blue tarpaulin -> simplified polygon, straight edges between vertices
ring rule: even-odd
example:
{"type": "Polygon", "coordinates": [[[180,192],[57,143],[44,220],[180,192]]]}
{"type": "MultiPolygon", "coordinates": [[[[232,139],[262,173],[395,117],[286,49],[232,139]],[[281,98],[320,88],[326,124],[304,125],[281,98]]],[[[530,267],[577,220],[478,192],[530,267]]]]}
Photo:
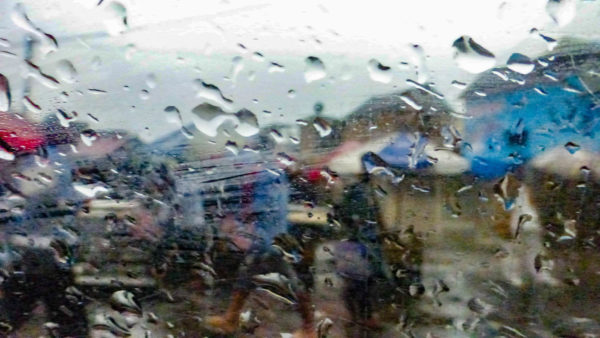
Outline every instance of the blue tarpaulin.
{"type": "Polygon", "coordinates": [[[517,86],[507,82],[504,87],[502,82],[496,81],[494,91],[483,96],[471,95],[466,98],[467,114],[471,117],[464,122],[462,155],[470,160],[472,173],[480,177],[489,178],[498,177],[517,168],[545,151],[558,147],[565,147],[571,154],[582,149],[593,151],[600,150],[596,129],[600,120],[600,109],[585,82],[575,73],[552,76],[547,72],[540,72],[523,80],[523,85],[517,86]]]}
{"type": "Polygon", "coordinates": [[[427,159],[427,157],[424,152],[424,148],[428,141],[428,139],[414,134],[403,133],[399,133],[390,143],[378,152],[377,155],[387,163],[391,167],[402,169],[422,169],[430,166],[432,164],[427,159]]]}

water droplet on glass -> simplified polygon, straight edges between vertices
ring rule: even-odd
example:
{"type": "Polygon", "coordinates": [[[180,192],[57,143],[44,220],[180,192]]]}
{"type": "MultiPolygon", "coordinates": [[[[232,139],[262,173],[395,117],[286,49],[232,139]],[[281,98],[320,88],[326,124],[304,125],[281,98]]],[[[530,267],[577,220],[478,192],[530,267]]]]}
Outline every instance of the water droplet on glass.
{"type": "Polygon", "coordinates": [[[166,114],[166,119],[168,123],[177,124],[178,126],[182,126],[183,122],[182,123],[182,118],[180,112],[177,107],[173,106],[168,106],[163,110],[166,114]]]}
{"type": "Polygon", "coordinates": [[[26,31],[32,35],[34,39],[40,42],[39,48],[43,55],[56,51],[58,48],[58,44],[55,38],[51,35],[44,32],[39,28],[34,26],[34,24],[30,21],[25,12],[24,6],[21,3],[17,3],[13,9],[11,14],[11,18],[14,24],[20,28],[26,31]]]}
{"type": "Polygon", "coordinates": [[[308,83],[322,79],[326,77],[326,71],[324,63],[318,58],[313,56],[310,56],[305,59],[305,70],[304,74],[305,80],[308,83]]]}
{"type": "Polygon", "coordinates": [[[101,89],[95,88],[89,88],[88,91],[88,93],[96,95],[102,95],[107,93],[106,91],[101,89]]]}
{"type": "Polygon", "coordinates": [[[554,39],[541,33],[537,28],[531,28],[530,33],[543,40],[546,44],[548,51],[553,51],[554,49],[558,44],[558,42],[554,39]]]}
{"type": "MultiPolygon", "coordinates": [[[[252,277],[254,283],[258,286],[256,291],[268,297],[291,305],[294,304],[295,293],[290,288],[289,279],[281,274],[274,272],[276,273],[271,273],[256,275],[252,277]]],[[[287,253],[284,249],[282,253],[286,260],[293,261],[292,254],[287,253]]],[[[272,174],[279,175],[275,170],[272,174]]]]}
{"type": "Polygon", "coordinates": [[[138,314],[142,314],[142,308],[140,304],[137,300],[134,294],[128,291],[124,290],[120,290],[115,292],[111,295],[110,300],[111,307],[117,311],[122,312],[129,312],[138,314]]]}
{"type": "Polygon", "coordinates": [[[232,154],[237,155],[239,154],[239,148],[236,142],[231,141],[227,141],[225,145],[225,148],[231,152],[232,154]]]}
{"type": "Polygon", "coordinates": [[[585,180],[587,180],[588,179],[591,172],[591,169],[587,166],[582,166],[581,168],[580,166],[580,171],[585,180]]]}
{"type": "Polygon", "coordinates": [[[104,23],[108,33],[114,36],[121,34],[127,30],[128,23],[127,22],[127,11],[124,5],[118,2],[114,1],[109,4],[105,9],[107,13],[104,23]]]}
{"type": "Polygon", "coordinates": [[[429,77],[428,70],[426,64],[426,55],[424,49],[419,45],[416,44],[411,46],[411,50],[413,53],[412,59],[417,73],[417,82],[422,83],[426,83],[429,77]]]}
{"type": "Polygon", "coordinates": [[[238,134],[244,137],[252,136],[258,133],[260,129],[259,128],[258,121],[256,115],[252,112],[246,109],[242,109],[235,114],[238,119],[238,123],[235,129],[238,134]]]}
{"type": "Polygon", "coordinates": [[[64,92],[61,92],[60,96],[59,96],[61,100],[62,103],[67,103],[69,100],[69,95],[66,91],[62,91],[64,92]]]}
{"type": "Polygon", "coordinates": [[[291,89],[289,90],[288,91],[288,97],[291,98],[295,98],[296,94],[295,90],[291,89]]]}
{"type": "Polygon", "coordinates": [[[280,64],[275,62],[271,62],[269,66],[268,71],[270,73],[278,73],[285,72],[285,68],[284,66],[280,64]]]}
{"type": "Polygon", "coordinates": [[[4,75],[0,74],[0,111],[5,111],[5,112],[10,110],[11,98],[10,89],[8,80],[4,75]]]}
{"type": "Polygon", "coordinates": [[[0,160],[11,161],[15,159],[15,155],[2,147],[0,147],[0,160]]]}
{"type": "Polygon", "coordinates": [[[188,128],[182,125],[180,130],[183,135],[188,139],[193,139],[194,137],[194,136],[188,128]]]}
{"type": "Polygon", "coordinates": [[[398,63],[398,68],[403,71],[408,71],[410,68],[410,66],[408,62],[402,61],[398,63]]]}
{"type": "Polygon", "coordinates": [[[577,144],[573,142],[567,142],[564,146],[567,151],[571,154],[573,154],[577,152],[580,148],[581,147],[577,144]]]}
{"type": "Polygon", "coordinates": [[[388,83],[392,80],[392,75],[391,68],[382,64],[376,59],[371,59],[368,63],[367,67],[369,74],[370,78],[374,81],[384,83],[388,83]]]}
{"type": "Polygon", "coordinates": [[[572,87],[568,85],[565,85],[563,88],[563,90],[571,93],[578,94],[583,94],[583,91],[577,88],[572,87]]]}
{"type": "Polygon", "coordinates": [[[273,139],[275,142],[279,144],[285,142],[285,139],[283,135],[279,131],[275,129],[271,129],[270,133],[269,134],[273,139]]]}
{"type": "Polygon", "coordinates": [[[89,119],[96,123],[100,122],[100,121],[97,117],[90,113],[89,113],[86,115],[90,118],[89,119]]]}
{"type": "Polygon", "coordinates": [[[484,71],[493,67],[496,62],[495,57],[493,54],[477,43],[471,38],[467,36],[463,36],[454,41],[453,46],[455,50],[454,59],[459,67],[468,72],[476,74],[484,71]]]}
{"type": "Polygon", "coordinates": [[[5,56],[11,58],[16,58],[17,54],[14,53],[9,51],[3,50],[1,52],[0,50],[0,55],[5,56]]]}
{"type": "Polygon", "coordinates": [[[38,66],[34,64],[29,61],[26,61],[24,67],[24,72],[23,76],[26,78],[32,77],[36,79],[39,83],[50,89],[54,89],[58,88],[59,81],[55,79],[55,78],[44,73],[41,70],[38,66]]]}
{"type": "Polygon", "coordinates": [[[422,106],[418,104],[411,98],[407,96],[401,94],[400,99],[411,107],[415,110],[421,110],[422,108],[422,106]]]}
{"type": "Polygon", "coordinates": [[[528,74],[533,70],[535,66],[531,59],[523,54],[517,53],[513,53],[509,58],[507,62],[507,67],[511,70],[521,74],[528,74]]]}
{"type": "Polygon", "coordinates": [[[434,285],[433,290],[433,294],[436,295],[447,292],[451,291],[450,290],[449,286],[441,279],[437,279],[434,285]]]}
{"type": "Polygon", "coordinates": [[[252,147],[248,145],[244,145],[243,150],[243,151],[255,153],[259,153],[260,151],[259,149],[252,147]]]}
{"type": "Polygon", "coordinates": [[[77,77],[77,72],[75,68],[71,62],[67,60],[62,60],[58,62],[56,72],[57,70],[57,75],[63,80],[68,83],[73,83],[76,81],[77,77]]]}
{"type": "Polygon", "coordinates": [[[262,53],[258,52],[254,52],[252,55],[252,59],[258,62],[263,62],[264,60],[264,55],[262,53]]]}
{"type": "Polygon", "coordinates": [[[564,26],[571,22],[575,16],[576,12],[576,5],[575,0],[549,0],[546,5],[546,11],[555,23],[559,26],[564,26]]]}
{"type": "Polygon", "coordinates": [[[466,88],[467,84],[466,83],[455,80],[454,79],[451,83],[451,85],[459,89],[463,89],[466,88]]]}
{"type": "Polygon", "coordinates": [[[137,47],[133,44],[128,44],[125,48],[125,56],[126,60],[131,60],[136,52],[137,52],[137,47]]]}
{"type": "Polygon", "coordinates": [[[440,133],[443,139],[443,142],[444,146],[450,149],[454,149],[461,140],[462,140],[461,135],[458,131],[454,126],[443,126],[440,133]]]}
{"type": "Polygon", "coordinates": [[[431,188],[423,186],[419,186],[419,185],[412,184],[411,187],[412,189],[416,191],[425,193],[429,193],[431,192],[431,188]]]}
{"type": "Polygon", "coordinates": [[[296,164],[297,162],[293,157],[289,155],[284,152],[281,152],[277,154],[277,158],[278,162],[282,164],[286,167],[288,167],[296,164]]]}
{"type": "Polygon", "coordinates": [[[159,321],[159,317],[155,314],[153,312],[149,312],[148,315],[148,322],[155,324],[157,324],[159,321]]]}
{"type": "Polygon", "coordinates": [[[320,337],[328,337],[330,336],[329,332],[333,326],[335,324],[334,323],[330,318],[326,317],[318,322],[317,325],[317,336],[320,337]]]}
{"type": "Polygon", "coordinates": [[[377,197],[384,199],[388,194],[388,193],[384,188],[379,185],[377,185],[374,189],[374,191],[377,197]]]}
{"type": "Polygon", "coordinates": [[[492,305],[489,304],[479,298],[475,297],[475,298],[470,299],[467,304],[469,309],[474,312],[484,316],[490,313],[493,309],[492,305]]]}
{"type": "Polygon", "coordinates": [[[515,233],[514,238],[518,238],[523,228],[524,224],[533,220],[533,216],[530,214],[521,214],[518,219],[517,225],[515,233]]]}
{"type": "Polygon", "coordinates": [[[82,131],[81,134],[80,134],[82,142],[87,146],[91,146],[96,139],[97,141],[98,136],[96,132],[90,129],[89,129],[82,131]]]}
{"type": "Polygon", "coordinates": [[[197,97],[203,98],[211,103],[216,105],[227,111],[231,111],[233,101],[223,95],[220,89],[215,85],[204,82],[199,79],[194,80],[195,87],[198,92],[197,97]]]}
{"type": "Polygon", "coordinates": [[[32,101],[30,97],[29,96],[25,96],[22,101],[23,104],[27,110],[33,113],[41,113],[42,111],[41,107],[39,105],[32,101]]]}
{"type": "Polygon", "coordinates": [[[353,78],[353,75],[351,67],[347,65],[344,65],[342,68],[340,78],[343,81],[347,81],[353,78]]]}
{"type": "Polygon", "coordinates": [[[91,66],[90,64],[92,70],[97,70],[101,67],[102,63],[101,58],[98,56],[94,56],[91,62],[91,66]]]}
{"type": "Polygon", "coordinates": [[[313,107],[313,110],[316,115],[323,113],[325,105],[321,102],[316,102],[313,107]]]}
{"type": "Polygon", "coordinates": [[[414,283],[409,286],[409,294],[413,297],[417,297],[423,295],[425,292],[425,287],[420,283],[414,283]]]}
{"type": "Polygon", "coordinates": [[[254,71],[249,71],[248,74],[248,81],[252,82],[253,81],[256,79],[256,72],[254,71]]]}
{"type": "Polygon", "coordinates": [[[412,87],[416,88],[441,100],[445,99],[444,98],[444,95],[439,93],[431,88],[431,85],[423,85],[414,81],[415,80],[407,79],[406,84],[412,87]]]}
{"type": "Polygon", "coordinates": [[[210,137],[214,137],[217,136],[218,129],[224,122],[230,121],[234,124],[238,123],[238,119],[235,115],[226,113],[221,108],[205,103],[197,106],[192,110],[192,121],[197,129],[201,132],[210,137]]]}
{"type": "Polygon", "coordinates": [[[554,264],[553,260],[547,257],[543,254],[542,253],[538,253],[534,258],[534,267],[537,273],[539,273],[545,271],[550,271],[554,268],[554,264]]]}
{"type": "Polygon", "coordinates": [[[156,87],[157,83],[157,79],[155,75],[156,74],[151,73],[146,77],[146,81],[145,81],[148,88],[152,89],[156,87]]]}
{"type": "Polygon", "coordinates": [[[125,319],[117,313],[112,314],[104,313],[100,313],[93,318],[92,324],[92,328],[100,330],[105,330],[111,333],[110,337],[119,336],[130,336],[131,332],[127,326],[125,319]]]}
{"type": "Polygon", "coordinates": [[[150,95],[149,91],[145,89],[144,89],[142,90],[141,90],[139,95],[140,99],[145,100],[149,99],[150,95]]]}
{"type": "Polygon", "coordinates": [[[243,69],[243,61],[242,57],[238,56],[235,56],[232,60],[232,64],[230,73],[229,78],[233,83],[235,83],[238,75],[243,69]]]}
{"type": "Polygon", "coordinates": [[[110,192],[110,189],[101,182],[90,184],[84,184],[76,182],[77,183],[73,183],[73,189],[76,191],[89,198],[96,198],[105,195],[110,192]]]}
{"type": "Polygon", "coordinates": [[[74,111],[70,114],[61,109],[57,109],[56,115],[62,127],[68,128],[70,123],[76,120],[78,114],[74,111]]]}
{"type": "MultiPolygon", "coordinates": [[[[520,77],[512,77],[508,79],[510,80],[508,81],[515,83],[519,85],[524,85],[526,82],[524,78],[520,77]]],[[[518,74],[512,74],[515,75],[520,75],[518,74]]]]}
{"type": "Polygon", "coordinates": [[[491,73],[504,81],[508,81],[508,74],[507,76],[506,72],[498,70],[493,70],[491,73]]]}
{"type": "Polygon", "coordinates": [[[316,117],[313,121],[313,125],[315,129],[316,129],[320,137],[325,137],[331,134],[332,130],[332,128],[328,122],[324,119],[320,117],[316,117]]]}

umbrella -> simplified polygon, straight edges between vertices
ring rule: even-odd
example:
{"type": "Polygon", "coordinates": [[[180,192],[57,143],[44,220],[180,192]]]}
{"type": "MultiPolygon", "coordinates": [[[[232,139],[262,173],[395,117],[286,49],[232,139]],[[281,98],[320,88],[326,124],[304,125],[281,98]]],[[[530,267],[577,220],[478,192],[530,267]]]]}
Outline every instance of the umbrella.
{"type": "Polygon", "coordinates": [[[396,169],[413,170],[421,170],[426,169],[437,174],[450,175],[460,173],[468,170],[468,164],[465,159],[447,149],[430,144],[428,139],[417,134],[405,133],[396,133],[364,143],[353,141],[346,142],[334,150],[329,158],[323,164],[336,172],[342,174],[357,174],[363,172],[362,156],[370,152],[375,154],[389,166],[396,169]]]}
{"type": "Polygon", "coordinates": [[[524,76],[509,69],[496,69],[485,74],[468,89],[465,95],[467,114],[471,117],[464,122],[462,154],[471,162],[471,172],[479,177],[492,178],[502,176],[549,150],[562,146],[566,151],[563,155],[574,154],[583,149],[593,152],[600,151],[596,130],[600,121],[599,101],[595,94],[591,85],[595,80],[582,75],[581,70],[594,64],[599,54],[585,54],[576,56],[568,55],[541,58],[537,60],[536,70],[524,76]]]}
{"type": "Polygon", "coordinates": [[[18,115],[7,112],[0,112],[0,145],[7,151],[11,152],[30,151],[35,149],[42,145],[45,141],[45,138],[43,134],[37,126],[18,116],[18,115]]]}

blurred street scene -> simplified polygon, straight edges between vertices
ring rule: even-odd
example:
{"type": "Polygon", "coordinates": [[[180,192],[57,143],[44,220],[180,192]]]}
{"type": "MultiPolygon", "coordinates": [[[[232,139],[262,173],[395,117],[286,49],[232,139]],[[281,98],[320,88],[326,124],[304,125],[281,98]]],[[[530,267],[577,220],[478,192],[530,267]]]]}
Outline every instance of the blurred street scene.
{"type": "MultiPolygon", "coordinates": [[[[165,9],[163,24],[149,19],[161,6],[93,0],[82,13],[95,13],[88,24],[76,14],[73,23],[54,23],[75,9],[9,1],[0,5],[11,17],[0,21],[0,57],[10,60],[0,66],[0,337],[599,337],[600,257],[600,173],[599,169],[600,46],[594,37],[577,33],[590,23],[591,1],[543,1],[540,17],[531,15],[543,28],[527,27],[526,38],[515,32],[515,45],[485,47],[465,32],[448,42],[449,55],[436,50],[438,39],[405,45],[409,52],[382,48],[367,56],[318,36],[322,26],[303,28],[297,40],[317,46],[307,54],[290,39],[290,50],[267,52],[251,46],[263,43],[219,22],[278,12],[277,5],[257,4],[240,7],[227,2],[207,5],[207,15],[187,18],[165,9]],[[207,31],[201,52],[175,40],[207,31]],[[95,17],[102,17],[103,29],[94,28],[95,17]],[[80,25],[81,32],[70,31],[69,25],[80,25]],[[396,52],[401,61],[386,58],[396,52]]],[[[265,22],[264,40],[280,41],[284,30],[268,28],[265,22]]],[[[340,16],[334,17],[343,34],[353,32],[340,16]]],[[[500,14],[522,6],[512,2],[498,7],[500,14]]],[[[330,15],[325,5],[314,5],[318,13],[330,15]]],[[[524,20],[504,22],[506,30],[524,20]]]]}

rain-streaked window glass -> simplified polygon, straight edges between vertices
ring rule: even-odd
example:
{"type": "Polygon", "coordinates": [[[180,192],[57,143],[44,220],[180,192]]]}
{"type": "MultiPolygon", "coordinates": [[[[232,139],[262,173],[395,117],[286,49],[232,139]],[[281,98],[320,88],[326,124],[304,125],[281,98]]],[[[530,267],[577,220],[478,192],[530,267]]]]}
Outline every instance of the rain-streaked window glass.
{"type": "Polygon", "coordinates": [[[600,135],[600,3],[593,0],[322,1],[154,0],[0,0],[0,337],[600,337],[600,135]]]}

